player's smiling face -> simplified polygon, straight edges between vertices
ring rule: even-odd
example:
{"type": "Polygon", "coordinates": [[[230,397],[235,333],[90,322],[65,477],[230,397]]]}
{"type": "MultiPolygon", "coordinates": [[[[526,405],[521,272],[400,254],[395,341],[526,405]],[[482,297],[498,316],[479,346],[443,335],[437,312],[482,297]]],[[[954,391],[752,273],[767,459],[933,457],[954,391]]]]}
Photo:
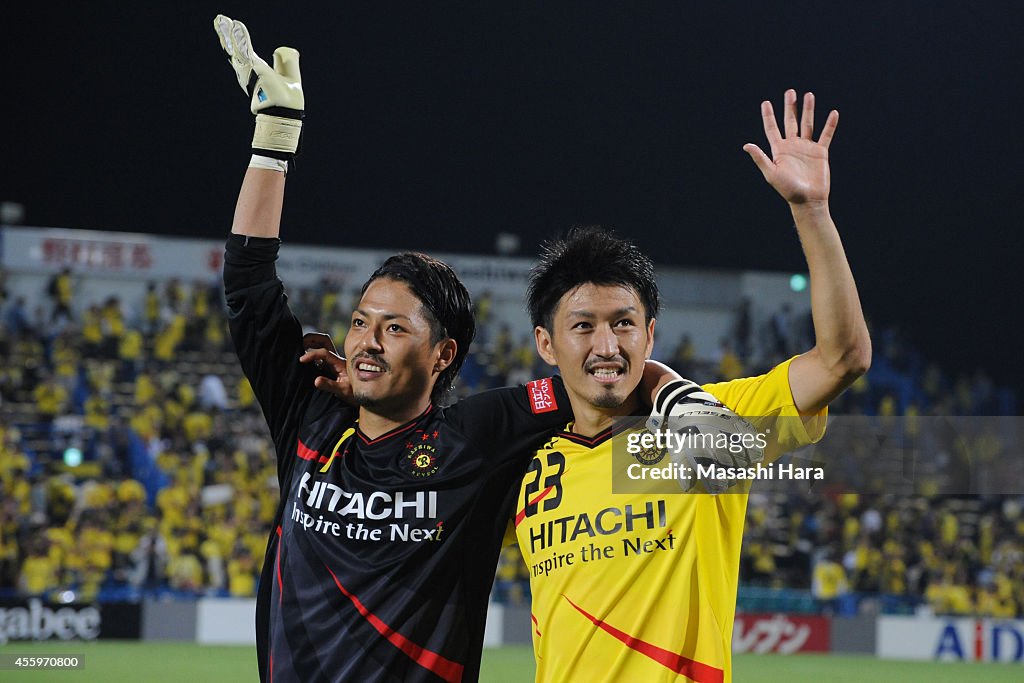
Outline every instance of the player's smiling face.
{"type": "Polygon", "coordinates": [[[579,409],[586,406],[619,414],[633,409],[632,394],[640,382],[646,360],[652,352],[654,321],[647,325],[644,306],[636,292],[630,287],[586,283],[564,294],[556,308],[550,331],[540,326],[535,330],[538,352],[545,361],[558,367],[579,419],[579,409]]]}
{"type": "Polygon", "coordinates": [[[447,339],[432,345],[430,323],[421,301],[414,295],[406,283],[385,277],[372,281],[352,315],[350,328],[344,343],[348,374],[356,403],[384,415],[425,409],[437,375],[450,361],[445,362],[446,348],[452,342],[447,339]]]}

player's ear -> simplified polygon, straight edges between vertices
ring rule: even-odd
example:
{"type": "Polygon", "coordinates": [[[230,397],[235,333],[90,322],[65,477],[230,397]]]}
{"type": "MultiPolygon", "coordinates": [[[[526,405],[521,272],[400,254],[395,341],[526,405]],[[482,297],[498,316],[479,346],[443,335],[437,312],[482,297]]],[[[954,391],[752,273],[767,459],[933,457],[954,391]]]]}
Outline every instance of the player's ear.
{"type": "Polygon", "coordinates": [[[453,339],[447,338],[437,343],[435,350],[435,360],[434,371],[438,373],[442,372],[452,364],[457,354],[457,342],[453,339]]]}
{"type": "Polygon", "coordinates": [[[558,366],[557,360],[553,352],[551,335],[547,329],[538,325],[535,329],[535,340],[538,353],[545,362],[552,366],[558,366]]]}
{"type": "Polygon", "coordinates": [[[647,327],[647,341],[645,349],[645,359],[650,359],[653,351],[654,339],[654,331],[656,322],[656,318],[652,318],[647,327]]]}

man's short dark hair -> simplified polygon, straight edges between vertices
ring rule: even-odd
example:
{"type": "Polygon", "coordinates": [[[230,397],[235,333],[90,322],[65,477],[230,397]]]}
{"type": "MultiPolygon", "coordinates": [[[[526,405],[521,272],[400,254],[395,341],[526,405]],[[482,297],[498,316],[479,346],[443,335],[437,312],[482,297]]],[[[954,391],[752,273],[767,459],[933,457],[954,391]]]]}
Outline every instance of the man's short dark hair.
{"type": "Polygon", "coordinates": [[[452,390],[455,379],[466,357],[475,334],[475,322],[471,298],[467,290],[450,266],[439,260],[424,254],[415,252],[405,252],[390,257],[373,273],[362,287],[361,295],[365,293],[370,284],[376,279],[387,278],[406,283],[413,294],[420,300],[431,329],[431,344],[435,344],[446,338],[452,338],[457,344],[456,355],[451,364],[440,374],[431,394],[432,401],[439,402],[452,390]]]}
{"type": "Polygon", "coordinates": [[[611,229],[600,226],[573,226],[563,238],[548,241],[543,245],[539,262],[531,271],[527,297],[532,324],[551,330],[555,311],[563,295],[584,284],[607,285],[621,285],[634,290],[644,307],[647,324],[656,316],[659,309],[659,295],[652,261],[633,243],[617,237],[611,229]]]}

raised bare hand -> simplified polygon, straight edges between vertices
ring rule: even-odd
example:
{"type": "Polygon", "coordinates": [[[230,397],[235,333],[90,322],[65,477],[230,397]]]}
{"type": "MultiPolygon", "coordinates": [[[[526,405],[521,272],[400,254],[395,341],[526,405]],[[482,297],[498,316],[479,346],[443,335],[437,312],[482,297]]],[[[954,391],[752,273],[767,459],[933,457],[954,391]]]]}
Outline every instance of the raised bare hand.
{"type": "Polygon", "coordinates": [[[771,102],[766,100],[760,105],[765,132],[771,153],[770,159],[756,144],[748,143],[742,147],[751,157],[771,186],[788,202],[793,205],[827,202],[830,188],[830,175],[828,157],[828,149],[837,126],[839,115],[835,109],[829,113],[818,141],[813,140],[815,98],[812,92],[805,93],[799,125],[797,120],[796,91],[791,89],[784,94],[784,135],[780,132],[771,102]]]}

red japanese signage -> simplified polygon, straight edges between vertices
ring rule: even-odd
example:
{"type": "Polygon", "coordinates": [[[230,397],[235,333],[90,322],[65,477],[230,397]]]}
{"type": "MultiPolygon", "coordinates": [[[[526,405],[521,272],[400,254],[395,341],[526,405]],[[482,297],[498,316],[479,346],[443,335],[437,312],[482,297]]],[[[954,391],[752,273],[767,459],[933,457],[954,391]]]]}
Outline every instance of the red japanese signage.
{"type": "Polygon", "coordinates": [[[733,636],[733,651],[739,653],[772,653],[789,654],[797,652],[828,652],[830,648],[830,621],[825,617],[782,614],[736,614],[733,636]]]}
{"type": "Polygon", "coordinates": [[[51,266],[66,266],[78,269],[98,269],[114,271],[131,271],[148,270],[154,264],[150,244],[112,241],[66,239],[62,238],[43,238],[41,245],[41,260],[43,264],[51,266]]]}

